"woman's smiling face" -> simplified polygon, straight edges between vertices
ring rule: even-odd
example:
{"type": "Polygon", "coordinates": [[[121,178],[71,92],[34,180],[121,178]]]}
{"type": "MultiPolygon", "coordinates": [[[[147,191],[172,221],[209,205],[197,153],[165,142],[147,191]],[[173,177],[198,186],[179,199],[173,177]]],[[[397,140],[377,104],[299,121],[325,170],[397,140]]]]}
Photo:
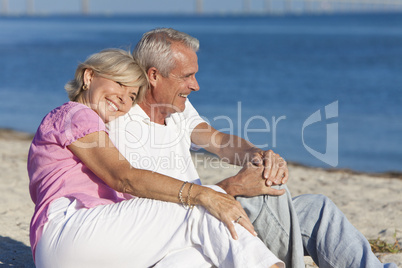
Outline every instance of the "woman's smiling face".
{"type": "Polygon", "coordinates": [[[105,123],[107,123],[122,115],[127,113],[133,105],[138,93],[139,87],[128,87],[109,79],[107,79],[96,74],[92,70],[86,69],[84,75],[84,81],[87,86],[88,84],[88,89],[84,91],[82,97],[79,102],[83,103],[95,111],[105,123]]]}

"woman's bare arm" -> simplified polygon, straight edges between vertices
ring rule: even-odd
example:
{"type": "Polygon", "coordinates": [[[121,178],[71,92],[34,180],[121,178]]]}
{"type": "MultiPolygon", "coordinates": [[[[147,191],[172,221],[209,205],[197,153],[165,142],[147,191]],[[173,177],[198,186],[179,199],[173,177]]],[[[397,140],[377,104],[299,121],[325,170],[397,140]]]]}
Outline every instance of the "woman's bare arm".
{"type": "MultiPolygon", "coordinates": [[[[91,133],[67,146],[84,164],[110,187],[119,192],[128,193],[135,196],[165,201],[169,202],[180,203],[178,194],[184,182],[179,180],[157,173],[151,171],[133,168],[130,164],[119,152],[113,144],[106,133],[104,131],[91,133]]],[[[255,235],[254,229],[245,212],[238,201],[229,195],[220,193],[203,186],[197,185],[193,185],[191,192],[190,202],[194,205],[200,205],[204,207],[213,215],[226,224],[234,239],[238,239],[232,222],[241,216],[242,220],[240,224],[255,235]]],[[[184,200],[187,200],[187,195],[190,185],[186,184],[182,192],[184,200]]]]}

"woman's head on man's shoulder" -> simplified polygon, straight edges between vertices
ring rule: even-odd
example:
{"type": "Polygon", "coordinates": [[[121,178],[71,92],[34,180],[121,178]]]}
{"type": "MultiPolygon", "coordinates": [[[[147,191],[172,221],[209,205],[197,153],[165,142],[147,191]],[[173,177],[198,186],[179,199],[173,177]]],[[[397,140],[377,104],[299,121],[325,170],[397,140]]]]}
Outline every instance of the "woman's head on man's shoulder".
{"type": "Polygon", "coordinates": [[[78,65],[74,78],[65,85],[66,90],[70,100],[82,103],[93,109],[106,123],[117,117],[126,113],[136,103],[141,102],[148,87],[148,79],[144,70],[130,52],[120,49],[105,49],[88,57],[86,61],[78,65]]]}

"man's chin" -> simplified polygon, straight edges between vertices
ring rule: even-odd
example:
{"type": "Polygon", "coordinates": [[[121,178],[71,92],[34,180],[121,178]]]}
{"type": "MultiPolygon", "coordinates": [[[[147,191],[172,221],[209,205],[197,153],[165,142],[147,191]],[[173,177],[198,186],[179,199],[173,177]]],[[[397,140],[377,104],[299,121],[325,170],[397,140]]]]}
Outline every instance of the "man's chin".
{"type": "Polygon", "coordinates": [[[185,109],[185,105],[184,105],[178,109],[179,111],[177,112],[183,112],[185,109]]]}
{"type": "Polygon", "coordinates": [[[180,113],[184,111],[185,109],[185,102],[181,103],[183,104],[177,105],[176,105],[173,107],[174,113],[180,113]]]}

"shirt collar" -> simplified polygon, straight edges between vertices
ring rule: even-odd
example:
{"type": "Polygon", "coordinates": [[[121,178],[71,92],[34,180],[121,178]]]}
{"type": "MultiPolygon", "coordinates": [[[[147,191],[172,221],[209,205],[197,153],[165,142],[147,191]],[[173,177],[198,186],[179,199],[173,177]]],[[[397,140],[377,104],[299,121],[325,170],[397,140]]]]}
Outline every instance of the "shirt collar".
{"type": "MultiPolygon", "coordinates": [[[[143,122],[148,125],[155,125],[155,123],[150,120],[150,118],[142,108],[137,104],[133,106],[127,114],[128,118],[129,116],[131,120],[139,120],[143,122]]],[[[165,119],[166,126],[169,125],[172,120],[172,115],[171,115],[165,119]]]]}

